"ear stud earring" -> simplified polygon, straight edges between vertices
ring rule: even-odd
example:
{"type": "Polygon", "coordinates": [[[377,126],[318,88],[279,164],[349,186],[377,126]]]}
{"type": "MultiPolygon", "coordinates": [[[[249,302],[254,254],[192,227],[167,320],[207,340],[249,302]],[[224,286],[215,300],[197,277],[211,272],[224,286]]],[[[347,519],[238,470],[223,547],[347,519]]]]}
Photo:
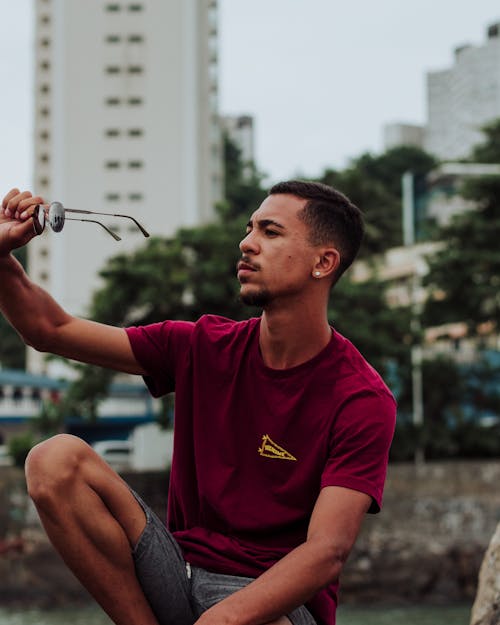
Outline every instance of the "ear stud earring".
{"type": "Polygon", "coordinates": [[[314,275],[317,277],[321,276],[321,272],[320,271],[316,271],[315,270],[314,275]]]}

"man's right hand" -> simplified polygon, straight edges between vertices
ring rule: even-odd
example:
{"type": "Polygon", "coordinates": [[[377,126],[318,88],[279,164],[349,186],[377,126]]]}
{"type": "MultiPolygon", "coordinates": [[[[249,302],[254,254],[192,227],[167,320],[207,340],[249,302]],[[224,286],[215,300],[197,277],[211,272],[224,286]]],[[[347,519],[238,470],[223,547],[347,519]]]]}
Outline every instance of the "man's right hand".
{"type": "Polygon", "coordinates": [[[43,199],[39,196],[33,196],[30,191],[20,192],[18,188],[13,188],[3,199],[0,212],[0,257],[4,257],[14,250],[27,244],[36,235],[31,218],[36,205],[43,204],[43,199]]]}
{"type": "Polygon", "coordinates": [[[125,330],[119,327],[114,327],[75,317],[66,313],[48,293],[30,280],[17,260],[9,256],[11,251],[26,244],[36,235],[31,218],[36,205],[43,204],[43,199],[28,192],[21,192],[17,189],[12,189],[3,199],[0,211],[0,311],[18,332],[26,343],[39,351],[48,352],[83,362],[97,365],[128,373],[144,375],[145,371],[137,361],[133,352],[125,330]]]}

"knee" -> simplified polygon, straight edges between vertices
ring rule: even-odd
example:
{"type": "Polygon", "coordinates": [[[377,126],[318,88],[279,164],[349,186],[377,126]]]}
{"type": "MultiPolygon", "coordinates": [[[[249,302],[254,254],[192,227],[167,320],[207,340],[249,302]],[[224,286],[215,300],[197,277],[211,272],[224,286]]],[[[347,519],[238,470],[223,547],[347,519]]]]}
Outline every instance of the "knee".
{"type": "Polygon", "coordinates": [[[48,503],[56,498],[62,496],[76,479],[86,456],[91,452],[91,448],[82,440],[74,436],[61,434],[40,443],[31,449],[27,457],[25,465],[26,482],[29,495],[36,503],[48,503]]]}

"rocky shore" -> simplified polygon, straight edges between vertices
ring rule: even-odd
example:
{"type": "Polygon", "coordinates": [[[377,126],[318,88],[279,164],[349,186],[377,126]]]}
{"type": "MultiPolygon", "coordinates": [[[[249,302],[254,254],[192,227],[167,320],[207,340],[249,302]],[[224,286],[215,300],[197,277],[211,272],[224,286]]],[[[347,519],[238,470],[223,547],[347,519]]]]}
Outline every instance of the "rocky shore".
{"type": "MultiPolygon", "coordinates": [[[[493,462],[452,462],[448,463],[430,463],[418,468],[412,465],[394,465],[390,467],[382,514],[367,517],[361,535],[345,569],[342,580],[341,599],[343,603],[381,604],[428,603],[432,604],[473,603],[476,593],[481,562],[500,519],[500,464],[493,462]]],[[[0,606],[28,605],[45,608],[86,602],[90,599],[46,541],[35,512],[26,495],[22,473],[12,468],[1,468],[0,473],[0,606]]],[[[167,474],[128,474],[123,476],[161,515],[165,515],[167,474]]]]}

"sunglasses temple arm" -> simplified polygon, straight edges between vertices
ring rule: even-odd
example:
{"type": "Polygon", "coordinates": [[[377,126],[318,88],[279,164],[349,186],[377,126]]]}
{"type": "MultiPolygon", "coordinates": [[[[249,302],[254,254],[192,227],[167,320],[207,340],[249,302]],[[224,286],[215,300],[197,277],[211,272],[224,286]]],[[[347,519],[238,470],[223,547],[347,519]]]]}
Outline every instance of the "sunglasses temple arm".
{"type": "Polygon", "coordinates": [[[75,209],[65,208],[66,212],[82,214],[89,215],[101,215],[117,217],[126,218],[132,220],[141,232],[145,237],[149,237],[150,235],[140,223],[133,217],[129,215],[121,214],[116,214],[104,212],[97,212],[81,209],[75,209]]]}
{"type": "Polygon", "coordinates": [[[121,237],[120,237],[101,222],[96,220],[87,219],[67,218],[66,217],[67,220],[85,222],[98,224],[104,229],[117,241],[121,241],[121,237]]]}

